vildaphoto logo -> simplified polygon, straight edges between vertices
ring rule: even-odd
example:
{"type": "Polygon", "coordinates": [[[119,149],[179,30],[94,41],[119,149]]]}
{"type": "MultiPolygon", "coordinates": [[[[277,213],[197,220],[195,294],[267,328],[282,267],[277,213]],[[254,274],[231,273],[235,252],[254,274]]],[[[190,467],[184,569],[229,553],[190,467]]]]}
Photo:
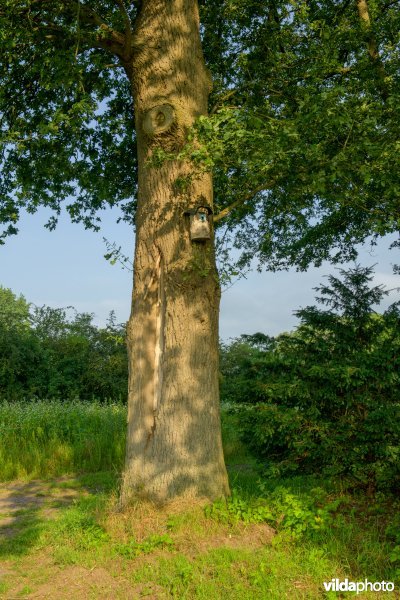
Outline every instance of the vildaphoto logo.
{"type": "Polygon", "coordinates": [[[388,592],[394,591],[394,583],[385,581],[377,582],[370,582],[366,579],[363,581],[354,582],[350,581],[346,578],[342,581],[336,578],[328,582],[324,582],[323,584],[326,591],[343,592],[352,591],[358,594],[365,591],[388,592]]]}

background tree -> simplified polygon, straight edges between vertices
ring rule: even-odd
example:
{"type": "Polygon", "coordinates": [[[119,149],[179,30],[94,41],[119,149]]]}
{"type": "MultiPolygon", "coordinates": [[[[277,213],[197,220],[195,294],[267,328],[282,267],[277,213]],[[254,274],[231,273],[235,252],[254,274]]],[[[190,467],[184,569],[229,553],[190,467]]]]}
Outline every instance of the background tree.
{"type": "MultiPolygon", "coordinates": [[[[329,284],[315,288],[319,293],[317,301],[326,306],[325,310],[313,305],[296,311],[301,323],[293,333],[279,335],[267,350],[254,352],[254,346],[247,355],[252,357],[246,370],[238,369],[236,374],[229,372],[230,386],[226,400],[236,402],[245,401],[249,404],[238,409],[243,438],[265,465],[269,474],[318,473],[327,476],[344,476],[372,492],[377,488],[397,490],[400,484],[398,455],[400,447],[399,408],[398,400],[400,384],[399,371],[400,318],[398,301],[381,314],[376,313],[375,308],[388,292],[381,286],[371,287],[373,269],[356,266],[352,269],[340,271],[341,277],[329,276],[329,284]],[[239,398],[235,392],[235,382],[239,390],[246,387],[246,378],[250,393],[239,398]]],[[[235,356],[235,343],[232,348],[235,356]]]]}
{"type": "Polygon", "coordinates": [[[32,333],[40,349],[41,365],[26,392],[28,396],[33,393],[40,398],[60,398],[66,400],[77,398],[87,400],[96,399],[103,400],[112,399],[125,401],[127,381],[126,330],[125,325],[117,324],[112,312],[105,328],[97,327],[93,324],[93,315],[88,313],[79,313],[72,308],[66,309],[58,309],[45,306],[32,308],[32,333]]]}
{"type": "Polygon", "coordinates": [[[305,2],[202,0],[200,6],[206,68],[201,46],[197,3],[191,0],[124,2],[120,0],[52,0],[5,0],[0,10],[2,87],[0,101],[2,141],[1,219],[6,225],[5,235],[14,233],[21,208],[32,212],[44,204],[56,212],[47,225],[53,228],[64,201],[72,219],[97,228],[98,210],[119,203],[126,218],[136,224],[135,277],[132,314],[127,334],[131,360],[129,432],[124,496],[136,489],[158,499],[184,494],[214,497],[228,492],[220,442],[218,404],[218,319],[219,289],[212,241],[192,245],[184,212],[200,203],[213,207],[211,170],[216,182],[215,223],[228,219],[222,238],[225,250],[233,244],[244,249],[240,266],[256,255],[272,269],[296,263],[301,269],[332,255],[335,261],[354,255],[354,244],[370,236],[398,230],[398,56],[399,16],[392,2],[305,2]],[[211,118],[207,117],[212,72],[211,118]]]}
{"type": "Polygon", "coordinates": [[[260,381],[265,384],[265,374],[264,370],[265,358],[275,347],[276,343],[274,338],[258,332],[252,335],[243,334],[238,338],[229,342],[221,343],[220,352],[220,383],[221,401],[228,404],[246,402],[253,402],[264,399],[264,394],[262,388],[260,390],[260,381]]]}
{"type": "Polygon", "coordinates": [[[39,307],[27,303],[21,295],[18,299],[11,290],[0,287],[0,398],[12,401],[23,398],[30,400],[35,398],[46,399],[59,399],[66,401],[74,399],[106,401],[110,399],[125,401],[128,374],[126,348],[126,326],[116,322],[115,315],[111,312],[106,327],[96,327],[93,323],[93,315],[86,313],[79,313],[71,307],[60,309],[45,306],[39,307]]]}
{"type": "Polygon", "coordinates": [[[31,335],[30,322],[30,305],[21,294],[18,298],[10,289],[0,286],[0,397],[13,398],[24,395],[28,382],[34,375],[39,361],[37,345],[31,335]]]}

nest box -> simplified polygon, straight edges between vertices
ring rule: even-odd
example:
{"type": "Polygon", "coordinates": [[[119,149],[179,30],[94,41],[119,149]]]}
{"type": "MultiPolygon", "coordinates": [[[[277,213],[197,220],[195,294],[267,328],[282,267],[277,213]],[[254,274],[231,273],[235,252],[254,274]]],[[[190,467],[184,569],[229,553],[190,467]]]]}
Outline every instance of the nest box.
{"type": "Polygon", "coordinates": [[[210,217],[213,212],[210,206],[206,205],[201,205],[193,209],[184,212],[184,214],[190,217],[190,241],[203,242],[211,239],[211,228],[210,217]]]}

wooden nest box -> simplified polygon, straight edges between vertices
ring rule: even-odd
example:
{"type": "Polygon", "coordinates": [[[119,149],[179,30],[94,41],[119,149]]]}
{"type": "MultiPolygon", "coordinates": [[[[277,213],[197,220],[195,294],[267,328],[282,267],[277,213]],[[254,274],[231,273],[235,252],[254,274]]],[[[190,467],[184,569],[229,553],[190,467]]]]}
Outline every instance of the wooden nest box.
{"type": "Polygon", "coordinates": [[[211,239],[211,226],[210,219],[213,212],[210,206],[206,205],[203,205],[187,211],[184,214],[190,217],[190,237],[191,241],[200,242],[204,242],[211,239]]]}

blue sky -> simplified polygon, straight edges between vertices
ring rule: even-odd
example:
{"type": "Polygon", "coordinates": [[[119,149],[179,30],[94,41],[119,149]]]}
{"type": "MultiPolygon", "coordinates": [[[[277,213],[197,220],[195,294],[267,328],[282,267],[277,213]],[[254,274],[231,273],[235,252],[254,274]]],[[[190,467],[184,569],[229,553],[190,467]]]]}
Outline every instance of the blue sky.
{"type": "MultiPolygon", "coordinates": [[[[43,227],[47,215],[43,210],[34,215],[26,215],[21,219],[19,235],[8,239],[5,246],[0,246],[0,285],[11,288],[15,293],[24,295],[27,300],[38,305],[45,304],[54,307],[74,306],[78,311],[95,313],[95,323],[104,324],[111,309],[115,310],[118,321],[126,321],[129,316],[132,285],[132,274],[116,265],[112,266],[103,258],[106,251],[103,237],[122,246],[123,252],[130,257],[133,253],[134,239],[130,226],[123,223],[115,224],[118,213],[110,210],[104,213],[102,229],[99,233],[84,230],[83,226],[70,223],[67,217],[62,217],[56,231],[50,232],[43,227]]],[[[314,303],[315,292],[311,289],[323,281],[323,276],[335,270],[328,263],[302,274],[294,271],[275,273],[261,273],[253,272],[223,293],[221,305],[220,334],[223,339],[258,331],[273,335],[292,329],[297,323],[292,310],[314,303]]],[[[371,252],[368,245],[361,252],[359,261],[364,267],[377,263],[375,281],[391,288],[400,285],[400,277],[393,275],[391,263],[400,263],[399,253],[395,250],[388,251],[390,239],[385,239],[371,252]]],[[[394,291],[382,307],[400,298],[399,291],[394,291]]]]}

